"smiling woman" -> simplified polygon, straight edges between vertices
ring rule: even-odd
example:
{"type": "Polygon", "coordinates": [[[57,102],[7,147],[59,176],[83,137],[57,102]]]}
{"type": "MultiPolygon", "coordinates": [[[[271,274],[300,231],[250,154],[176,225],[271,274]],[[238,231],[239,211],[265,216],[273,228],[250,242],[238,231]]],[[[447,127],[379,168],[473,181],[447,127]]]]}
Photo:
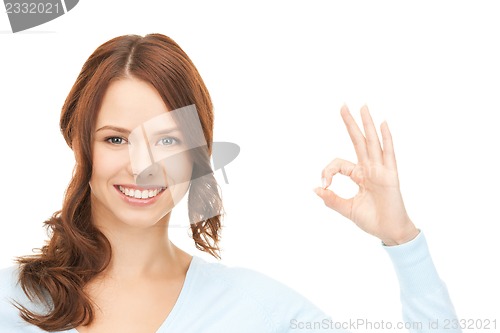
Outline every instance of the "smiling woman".
{"type": "MultiPolygon", "coordinates": [[[[208,167],[212,141],[213,117],[210,96],[194,65],[176,43],[166,36],[154,34],[143,37],[130,35],[116,38],[102,45],[89,57],[65,102],[61,116],[61,131],[75,155],[76,165],[73,177],[68,187],[62,209],[46,222],[52,233],[50,241],[38,255],[20,258],[19,280],[23,289],[32,301],[58,305],[48,310],[35,311],[21,302],[15,302],[24,320],[44,330],[53,331],[78,327],[83,332],[86,324],[94,323],[93,327],[101,330],[111,312],[96,313],[94,306],[97,297],[92,292],[98,277],[123,277],[131,274],[134,263],[146,265],[154,275],[163,275],[167,287],[161,289],[168,292],[156,308],[160,310],[156,321],[148,320],[147,325],[157,328],[178,295],[191,258],[168,241],[168,227],[171,210],[189,189],[189,216],[206,216],[204,220],[191,218],[192,235],[198,248],[218,257],[218,243],[222,206],[216,182],[212,174],[204,171],[203,184],[189,181],[192,174],[208,167]],[[198,128],[189,130],[190,138],[183,138],[180,132],[173,149],[171,137],[164,136],[154,137],[154,130],[176,126],[181,132],[181,126],[190,120],[189,116],[198,120],[198,128]],[[159,156],[157,149],[151,149],[155,155],[155,161],[145,162],[141,155],[146,149],[136,148],[151,145],[136,139],[136,128],[147,129],[145,135],[156,141],[152,147],[169,147],[167,155],[159,156]],[[144,171],[151,173],[151,169],[142,165],[155,165],[165,176],[160,184],[153,185],[141,180],[144,171]],[[208,216],[199,203],[200,197],[211,204],[212,214],[208,216]],[[203,149],[191,149],[188,143],[204,141],[203,149]],[[195,105],[197,108],[185,109],[186,105],[195,105]],[[198,133],[198,139],[193,139],[192,133],[198,133]]],[[[97,303],[101,309],[105,306],[102,301],[97,303]]],[[[112,331],[116,331],[118,325],[114,322],[112,331]]]]}
{"type": "MultiPolygon", "coordinates": [[[[60,120],[61,130],[76,159],[74,173],[66,193],[62,209],[46,222],[52,237],[37,255],[18,258],[18,265],[0,271],[0,332],[7,332],[163,332],[257,332],[344,331],[345,323],[337,323],[299,293],[272,279],[255,271],[212,263],[182,251],[169,240],[168,227],[172,210],[187,193],[192,235],[197,248],[218,258],[222,211],[221,196],[210,166],[213,134],[213,109],[208,91],[192,62],[174,41],[160,34],[151,34],[144,37],[133,35],[117,37],[99,46],[86,62],[64,104],[60,120]]],[[[356,150],[358,164],[336,158],[322,170],[323,186],[314,190],[327,206],[352,220],[359,228],[381,240],[394,265],[400,284],[404,317],[411,331],[440,331],[456,318],[446,287],[439,277],[430,256],[424,236],[408,216],[401,195],[392,138],[387,122],[381,125],[382,145],[367,107],[361,108],[364,135],[345,105],[340,113],[356,150]],[[359,194],[347,200],[328,188],[337,173],[349,176],[359,187],[359,194]]],[[[459,332],[459,328],[448,326],[447,332],[459,332]]]]}

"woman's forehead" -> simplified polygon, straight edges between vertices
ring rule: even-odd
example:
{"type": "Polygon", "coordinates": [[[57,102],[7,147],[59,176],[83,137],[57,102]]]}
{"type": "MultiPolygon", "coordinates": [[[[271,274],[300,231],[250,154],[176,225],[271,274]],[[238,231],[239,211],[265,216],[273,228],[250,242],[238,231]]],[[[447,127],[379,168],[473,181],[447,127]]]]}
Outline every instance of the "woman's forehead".
{"type": "Polygon", "coordinates": [[[111,82],[104,95],[97,117],[97,127],[112,125],[131,129],[136,127],[145,122],[158,116],[163,116],[158,119],[163,123],[172,123],[173,121],[168,108],[165,104],[161,96],[151,84],[134,78],[126,78],[111,82]]]}

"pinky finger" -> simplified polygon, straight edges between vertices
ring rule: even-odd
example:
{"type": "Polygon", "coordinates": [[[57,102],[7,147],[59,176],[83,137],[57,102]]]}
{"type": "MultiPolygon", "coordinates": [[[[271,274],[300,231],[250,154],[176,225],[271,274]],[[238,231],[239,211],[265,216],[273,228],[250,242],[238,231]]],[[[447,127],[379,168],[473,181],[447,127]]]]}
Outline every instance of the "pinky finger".
{"type": "Polygon", "coordinates": [[[380,127],[382,136],[383,146],[383,159],[384,165],[394,170],[397,170],[397,166],[396,161],[393,144],[392,137],[388,125],[385,120],[380,127]]]}

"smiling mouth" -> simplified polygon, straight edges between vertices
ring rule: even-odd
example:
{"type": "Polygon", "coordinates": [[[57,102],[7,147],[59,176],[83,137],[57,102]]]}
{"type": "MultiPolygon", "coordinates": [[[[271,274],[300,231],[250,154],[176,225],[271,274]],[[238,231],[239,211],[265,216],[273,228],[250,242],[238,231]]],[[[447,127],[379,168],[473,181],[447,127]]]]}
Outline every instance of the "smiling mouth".
{"type": "Polygon", "coordinates": [[[165,187],[161,187],[146,189],[129,188],[124,186],[120,185],[116,187],[125,195],[132,198],[139,199],[147,199],[155,197],[161,193],[167,188],[165,187]]]}

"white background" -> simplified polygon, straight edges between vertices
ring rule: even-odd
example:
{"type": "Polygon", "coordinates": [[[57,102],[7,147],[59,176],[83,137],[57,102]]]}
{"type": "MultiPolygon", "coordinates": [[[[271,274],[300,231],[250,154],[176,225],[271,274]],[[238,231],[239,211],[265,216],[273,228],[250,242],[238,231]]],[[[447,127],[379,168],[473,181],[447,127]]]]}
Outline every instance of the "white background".
{"type": "MultiPolygon", "coordinates": [[[[0,102],[1,192],[0,268],[10,265],[15,256],[27,254],[44,243],[45,233],[41,223],[59,208],[73,168],[73,156],[58,129],[60,109],[86,58],[102,43],[118,35],[160,32],[173,38],[193,60],[210,91],[215,107],[215,141],[231,141],[242,147],[239,157],[225,168],[230,182],[224,185],[221,170],[215,174],[221,185],[227,217],[224,221],[222,263],[257,269],[298,290],[339,321],[355,318],[400,321],[399,291],[393,268],[379,241],[356,228],[352,223],[324,205],[311,189],[320,184],[321,169],[336,156],[356,162],[355,152],[338,111],[345,102],[360,123],[359,108],[366,102],[377,125],[386,119],[393,135],[403,197],[411,219],[424,231],[440,276],[445,280],[460,319],[498,319],[500,304],[498,259],[499,153],[500,25],[497,2],[379,1],[375,2],[287,1],[234,3],[229,1],[110,1],[84,0],[64,16],[23,33],[11,34],[7,15],[0,12],[0,102]]],[[[171,236],[174,242],[190,253],[212,260],[195,248],[186,231],[187,211],[181,206],[173,210],[171,236]]],[[[354,194],[357,190],[344,176],[337,176],[332,187],[344,195],[354,194]]]]}

